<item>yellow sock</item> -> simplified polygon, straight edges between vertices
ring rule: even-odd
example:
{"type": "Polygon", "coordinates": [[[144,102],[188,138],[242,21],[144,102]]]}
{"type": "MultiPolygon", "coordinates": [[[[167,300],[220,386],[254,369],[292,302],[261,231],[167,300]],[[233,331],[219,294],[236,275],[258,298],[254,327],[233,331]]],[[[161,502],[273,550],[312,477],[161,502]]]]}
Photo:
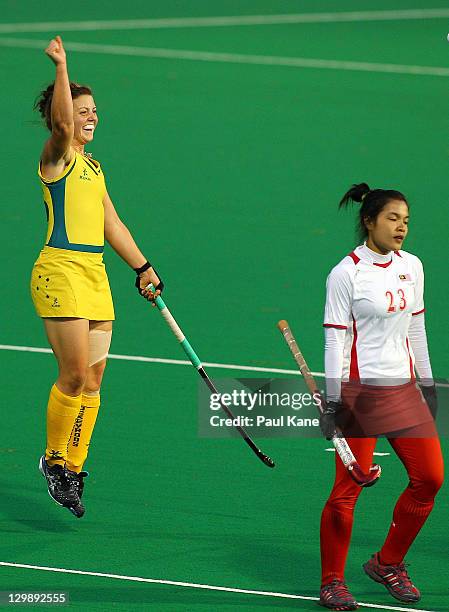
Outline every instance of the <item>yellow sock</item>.
{"type": "Polygon", "coordinates": [[[81,403],[81,394],[75,397],[66,395],[53,384],[50,392],[47,409],[47,435],[46,460],[50,466],[57,464],[64,465],[67,455],[67,447],[71,434],[76,416],[79,412],[81,403]]]}
{"type": "Polygon", "coordinates": [[[72,471],[79,473],[82,469],[84,463],[87,457],[90,441],[97,417],[100,405],[100,394],[90,395],[82,393],[81,406],[75,422],[68,446],[67,461],[67,468],[72,471]]]}

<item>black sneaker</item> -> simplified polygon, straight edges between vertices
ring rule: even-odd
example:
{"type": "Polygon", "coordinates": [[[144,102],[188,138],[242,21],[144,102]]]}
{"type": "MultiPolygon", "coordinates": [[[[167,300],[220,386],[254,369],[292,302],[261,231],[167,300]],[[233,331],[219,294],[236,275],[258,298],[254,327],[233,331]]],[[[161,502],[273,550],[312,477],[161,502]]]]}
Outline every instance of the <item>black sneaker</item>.
{"type": "Polygon", "coordinates": [[[349,591],[347,586],[342,580],[335,579],[321,587],[319,603],[322,606],[333,610],[344,611],[354,610],[358,609],[359,605],[349,591]]]}
{"type": "Polygon", "coordinates": [[[39,470],[46,479],[47,483],[48,493],[57,504],[67,508],[76,516],[80,518],[84,515],[85,510],[80,501],[78,490],[78,486],[69,476],[66,468],[58,464],[51,466],[46,463],[45,456],[41,456],[39,463],[39,470]]]}
{"type": "Polygon", "coordinates": [[[89,472],[85,471],[82,471],[78,473],[67,469],[67,474],[69,478],[74,482],[74,486],[77,488],[78,494],[79,499],[81,500],[83,494],[84,488],[84,478],[89,477],[89,472]]]}

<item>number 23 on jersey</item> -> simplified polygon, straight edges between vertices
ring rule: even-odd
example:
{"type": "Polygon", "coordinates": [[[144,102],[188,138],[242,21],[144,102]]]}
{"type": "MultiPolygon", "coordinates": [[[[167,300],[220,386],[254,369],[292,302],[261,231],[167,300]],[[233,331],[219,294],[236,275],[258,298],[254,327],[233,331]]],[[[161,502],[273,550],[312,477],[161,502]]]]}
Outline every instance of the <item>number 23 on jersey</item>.
{"type": "Polygon", "coordinates": [[[404,292],[400,287],[396,292],[396,296],[392,291],[386,291],[385,295],[387,299],[387,312],[392,313],[397,311],[397,310],[401,311],[405,309],[407,305],[404,292]]]}

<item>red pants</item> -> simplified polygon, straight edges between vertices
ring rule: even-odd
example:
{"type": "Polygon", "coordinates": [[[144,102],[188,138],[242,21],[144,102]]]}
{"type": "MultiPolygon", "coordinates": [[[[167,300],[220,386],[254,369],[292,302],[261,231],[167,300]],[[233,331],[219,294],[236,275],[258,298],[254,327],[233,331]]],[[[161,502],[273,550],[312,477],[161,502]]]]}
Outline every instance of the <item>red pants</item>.
{"type": "MultiPolygon", "coordinates": [[[[442,453],[438,437],[429,438],[393,438],[388,441],[406,468],[409,478],[409,484],[399,498],[394,510],[392,523],[380,553],[380,559],[383,564],[397,564],[402,562],[405,555],[425,522],[433,507],[435,497],[443,482],[444,472],[442,453]]],[[[321,521],[321,543],[322,585],[335,578],[344,580],[344,570],[350,542],[355,504],[362,489],[353,481],[336,452],[336,476],[334,485],[329,498],[323,510],[321,521]]],[[[355,457],[364,472],[368,472],[373,461],[373,453],[377,442],[377,438],[350,438],[348,442],[355,457]]],[[[376,495],[376,489],[368,491],[370,495],[376,495]]]]}

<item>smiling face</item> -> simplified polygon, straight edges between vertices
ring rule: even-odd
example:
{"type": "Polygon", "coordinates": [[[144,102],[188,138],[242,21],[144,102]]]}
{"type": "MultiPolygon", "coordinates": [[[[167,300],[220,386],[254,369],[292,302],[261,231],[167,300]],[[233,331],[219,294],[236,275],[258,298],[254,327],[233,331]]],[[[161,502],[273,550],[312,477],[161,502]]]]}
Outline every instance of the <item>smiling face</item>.
{"type": "Polygon", "coordinates": [[[367,246],[376,252],[386,254],[390,251],[398,250],[402,248],[402,244],[408,232],[409,209],[407,204],[402,200],[390,200],[380,212],[374,220],[365,219],[365,225],[368,231],[367,246]]]}
{"type": "Polygon", "coordinates": [[[74,141],[82,145],[90,143],[93,139],[95,129],[98,123],[98,118],[95,103],[92,96],[84,94],[78,97],[73,100],[74,120],[74,141]]]}

